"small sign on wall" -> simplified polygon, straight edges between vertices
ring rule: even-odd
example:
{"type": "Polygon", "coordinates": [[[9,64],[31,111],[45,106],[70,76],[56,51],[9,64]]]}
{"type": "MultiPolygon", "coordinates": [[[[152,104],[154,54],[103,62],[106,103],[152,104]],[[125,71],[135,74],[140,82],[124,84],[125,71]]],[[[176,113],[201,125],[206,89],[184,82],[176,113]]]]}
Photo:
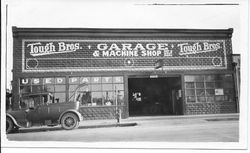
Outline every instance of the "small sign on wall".
{"type": "Polygon", "coordinates": [[[220,88],[221,89],[215,89],[215,95],[224,95],[224,90],[220,88]]]}

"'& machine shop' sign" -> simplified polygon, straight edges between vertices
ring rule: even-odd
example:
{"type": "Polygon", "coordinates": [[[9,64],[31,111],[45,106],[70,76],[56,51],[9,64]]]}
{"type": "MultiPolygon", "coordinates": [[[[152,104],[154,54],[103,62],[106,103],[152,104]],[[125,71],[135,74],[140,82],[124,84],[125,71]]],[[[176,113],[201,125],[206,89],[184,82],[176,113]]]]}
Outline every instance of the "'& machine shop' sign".
{"type": "Polygon", "coordinates": [[[226,44],[225,40],[23,40],[23,71],[30,71],[34,70],[39,71],[72,71],[77,70],[82,71],[105,70],[137,70],[142,69],[151,71],[154,66],[155,61],[162,59],[164,69],[178,70],[183,69],[207,69],[214,68],[225,69],[227,64],[227,57],[226,44]]]}

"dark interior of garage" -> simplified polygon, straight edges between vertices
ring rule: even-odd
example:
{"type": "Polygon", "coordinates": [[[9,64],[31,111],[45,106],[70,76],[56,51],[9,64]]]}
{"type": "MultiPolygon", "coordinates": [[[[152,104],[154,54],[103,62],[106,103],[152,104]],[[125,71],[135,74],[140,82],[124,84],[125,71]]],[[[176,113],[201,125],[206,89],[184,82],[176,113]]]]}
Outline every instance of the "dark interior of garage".
{"type": "Polygon", "coordinates": [[[129,78],[128,80],[129,98],[129,115],[132,116],[141,116],[162,115],[180,115],[182,114],[182,110],[181,89],[181,77],[165,77],[163,78],[129,78]]]}

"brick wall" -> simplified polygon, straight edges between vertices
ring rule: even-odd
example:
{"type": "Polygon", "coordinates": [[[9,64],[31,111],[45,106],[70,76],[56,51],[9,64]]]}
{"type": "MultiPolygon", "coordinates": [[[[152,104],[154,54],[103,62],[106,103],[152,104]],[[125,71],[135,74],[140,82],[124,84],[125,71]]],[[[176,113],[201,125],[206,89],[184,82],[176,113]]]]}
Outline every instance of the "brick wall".
{"type": "MultiPolygon", "coordinates": [[[[80,112],[83,116],[84,120],[88,120],[109,119],[116,119],[115,113],[116,111],[116,107],[114,106],[107,106],[103,107],[80,107],[80,112]]],[[[122,118],[126,118],[126,116],[125,107],[121,107],[122,118]]]]}
{"type": "Polygon", "coordinates": [[[210,114],[227,113],[236,113],[236,107],[235,103],[231,102],[221,102],[219,103],[198,103],[186,104],[186,109],[185,114],[187,115],[204,114],[210,114]]]}

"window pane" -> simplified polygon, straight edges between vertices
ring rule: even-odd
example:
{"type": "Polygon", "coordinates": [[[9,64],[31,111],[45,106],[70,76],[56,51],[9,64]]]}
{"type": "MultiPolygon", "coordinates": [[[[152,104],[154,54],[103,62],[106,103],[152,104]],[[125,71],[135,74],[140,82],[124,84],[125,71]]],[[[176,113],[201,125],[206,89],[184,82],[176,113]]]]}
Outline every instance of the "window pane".
{"type": "Polygon", "coordinates": [[[78,86],[79,85],[69,85],[69,91],[75,91],[78,86]]]}
{"type": "Polygon", "coordinates": [[[215,96],[215,101],[219,102],[222,101],[220,102],[224,101],[224,96],[215,96]]]}
{"type": "Polygon", "coordinates": [[[232,89],[224,89],[224,94],[227,95],[234,95],[234,90],[232,89]]]}
{"type": "Polygon", "coordinates": [[[55,78],[55,84],[65,84],[66,82],[65,83],[65,78],[55,78]]]}
{"type": "Polygon", "coordinates": [[[198,102],[206,102],[206,98],[203,96],[198,96],[197,99],[198,102]]]}
{"type": "Polygon", "coordinates": [[[215,75],[207,75],[206,74],[205,79],[207,82],[211,82],[215,81],[215,75]]]}
{"type": "Polygon", "coordinates": [[[195,81],[195,77],[190,75],[188,75],[184,76],[185,83],[186,82],[194,82],[195,81]]]}
{"type": "Polygon", "coordinates": [[[218,74],[215,75],[215,80],[219,80],[219,81],[224,79],[224,75],[218,74]]]}
{"type": "Polygon", "coordinates": [[[102,90],[105,91],[112,91],[113,87],[112,89],[112,84],[102,84],[102,90]]]}
{"type": "Polygon", "coordinates": [[[34,99],[31,97],[27,97],[29,96],[25,97],[21,97],[20,102],[21,109],[22,108],[30,108],[34,107],[34,99]]]}
{"type": "Polygon", "coordinates": [[[205,96],[205,90],[203,89],[197,89],[196,91],[196,95],[199,96],[205,96]]]}
{"type": "Polygon", "coordinates": [[[202,82],[197,82],[196,84],[196,88],[204,88],[204,83],[202,82]]]}
{"type": "Polygon", "coordinates": [[[186,82],[203,82],[204,80],[204,76],[200,75],[188,75],[184,76],[185,83],[186,82]]]}
{"type": "Polygon", "coordinates": [[[78,91],[90,91],[90,86],[88,85],[82,87],[78,88],[78,86],[80,85],[69,85],[69,91],[76,91],[77,87],[78,89],[78,91]]]}
{"type": "Polygon", "coordinates": [[[207,102],[215,102],[215,100],[214,96],[209,96],[211,97],[207,97],[207,102]]]}
{"type": "Polygon", "coordinates": [[[101,83],[101,77],[91,77],[91,83],[101,83]]]}
{"type": "Polygon", "coordinates": [[[92,106],[101,105],[102,105],[102,92],[92,92],[92,106]]]}
{"type": "Polygon", "coordinates": [[[112,83],[112,77],[102,77],[102,83],[112,83]]]}
{"type": "Polygon", "coordinates": [[[118,93],[117,102],[118,100],[118,105],[124,105],[124,91],[119,91],[118,93]]]}
{"type": "Polygon", "coordinates": [[[227,81],[233,81],[233,78],[231,74],[227,74],[224,76],[224,80],[227,81]]]}
{"type": "Polygon", "coordinates": [[[79,84],[79,77],[72,77],[70,78],[69,79],[69,84],[79,84]]]}
{"type": "Polygon", "coordinates": [[[54,84],[54,78],[43,78],[43,83],[46,84],[54,84]]]}
{"type": "Polygon", "coordinates": [[[33,85],[32,88],[32,92],[35,93],[39,93],[43,91],[43,86],[41,85],[33,85]]]}
{"type": "Polygon", "coordinates": [[[104,105],[108,106],[116,104],[115,103],[114,92],[110,92],[106,91],[107,92],[103,92],[103,95],[104,105]]]}
{"type": "Polygon", "coordinates": [[[194,83],[192,82],[187,82],[189,83],[185,83],[187,89],[188,88],[194,88],[194,83]]]}
{"type": "MultiPolygon", "coordinates": [[[[75,92],[69,92],[69,101],[74,101],[75,96],[74,93],[75,92]]],[[[77,96],[77,95],[76,94],[76,96],[77,96]]]]}
{"type": "Polygon", "coordinates": [[[123,77],[121,76],[115,76],[117,77],[113,77],[113,83],[123,83],[123,77]]]}
{"type": "Polygon", "coordinates": [[[91,91],[101,91],[101,84],[92,84],[91,87],[91,91]]]}
{"type": "Polygon", "coordinates": [[[223,82],[216,82],[215,84],[215,88],[223,88],[224,86],[223,87],[223,82]]]}
{"type": "Polygon", "coordinates": [[[90,85],[86,85],[86,86],[81,87],[77,90],[79,91],[86,92],[90,91],[90,85]]]}
{"type": "Polygon", "coordinates": [[[41,86],[42,82],[42,79],[38,78],[32,78],[32,85],[39,85],[40,84],[41,86]]]}
{"type": "Polygon", "coordinates": [[[207,89],[206,92],[206,96],[214,96],[215,94],[215,93],[214,89],[207,89]]]}
{"type": "Polygon", "coordinates": [[[31,91],[31,86],[20,86],[20,92],[21,94],[26,93],[30,93],[31,91]]]}
{"type": "Polygon", "coordinates": [[[47,92],[54,92],[54,86],[52,85],[45,85],[44,87],[44,91],[47,92]]]}
{"type": "Polygon", "coordinates": [[[206,82],[206,88],[215,88],[215,83],[213,82],[206,82]]]}
{"type": "Polygon", "coordinates": [[[186,99],[187,102],[195,102],[195,97],[193,96],[187,96],[186,99]]]}
{"type": "Polygon", "coordinates": [[[234,102],[235,100],[233,95],[226,95],[225,98],[226,101],[230,102],[234,102]]]}
{"type": "Polygon", "coordinates": [[[66,85],[55,85],[55,91],[58,92],[62,91],[66,91],[66,85]]]}
{"type": "Polygon", "coordinates": [[[91,92],[79,92],[77,96],[77,100],[79,101],[81,105],[86,106],[90,106],[91,104],[91,92]]]}
{"type": "Polygon", "coordinates": [[[34,106],[35,108],[42,103],[42,99],[40,95],[37,95],[32,97],[34,101],[34,106]]]}
{"type": "Polygon", "coordinates": [[[204,76],[198,75],[196,76],[195,76],[194,80],[195,78],[195,82],[203,82],[204,80],[204,76]]]}
{"type": "Polygon", "coordinates": [[[85,83],[89,84],[90,82],[90,77],[80,77],[80,83],[85,83]]]}
{"type": "Polygon", "coordinates": [[[233,88],[234,84],[233,86],[233,82],[224,82],[224,88],[233,88]]]}
{"type": "Polygon", "coordinates": [[[66,94],[64,93],[56,93],[54,94],[55,98],[55,103],[59,103],[66,102],[66,101],[65,97],[66,99],[66,94]]]}
{"type": "Polygon", "coordinates": [[[114,88],[112,89],[119,91],[124,90],[124,85],[122,84],[114,84],[114,88]]]}
{"type": "Polygon", "coordinates": [[[23,78],[21,79],[20,80],[20,85],[30,85],[31,83],[31,79],[27,78],[23,78]]]}
{"type": "Polygon", "coordinates": [[[193,89],[186,89],[186,95],[189,96],[194,96],[195,94],[195,90],[193,89]]]}

